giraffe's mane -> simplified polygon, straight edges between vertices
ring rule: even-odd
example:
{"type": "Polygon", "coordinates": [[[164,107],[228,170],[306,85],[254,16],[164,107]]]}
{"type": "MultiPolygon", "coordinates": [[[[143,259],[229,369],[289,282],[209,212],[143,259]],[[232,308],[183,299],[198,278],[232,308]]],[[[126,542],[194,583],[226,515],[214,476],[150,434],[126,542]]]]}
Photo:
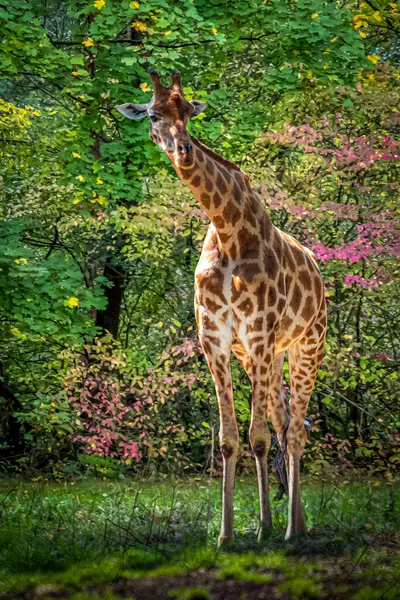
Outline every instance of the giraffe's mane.
{"type": "Polygon", "coordinates": [[[197,139],[192,136],[190,136],[193,143],[206,154],[212,158],[217,162],[236,171],[242,172],[240,167],[233,162],[223,157],[216,153],[197,139]]]}

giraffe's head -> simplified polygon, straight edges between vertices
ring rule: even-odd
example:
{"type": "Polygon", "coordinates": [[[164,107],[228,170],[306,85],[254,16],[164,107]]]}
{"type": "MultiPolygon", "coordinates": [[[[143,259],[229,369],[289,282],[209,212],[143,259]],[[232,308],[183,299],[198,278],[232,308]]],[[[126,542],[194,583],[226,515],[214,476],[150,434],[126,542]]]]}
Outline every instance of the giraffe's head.
{"type": "Polygon", "coordinates": [[[182,88],[180,72],[176,71],[172,72],[172,84],[169,88],[162,86],[158,75],[154,70],[150,73],[154,86],[154,94],[149,104],[136,104],[128,103],[116,107],[119,112],[131,119],[139,119],[149,116],[151,122],[150,127],[150,138],[164,151],[176,166],[187,167],[193,163],[193,151],[190,136],[186,129],[187,122],[190,118],[199,114],[206,108],[207,104],[195,100],[190,102],[185,99],[182,88]]]}

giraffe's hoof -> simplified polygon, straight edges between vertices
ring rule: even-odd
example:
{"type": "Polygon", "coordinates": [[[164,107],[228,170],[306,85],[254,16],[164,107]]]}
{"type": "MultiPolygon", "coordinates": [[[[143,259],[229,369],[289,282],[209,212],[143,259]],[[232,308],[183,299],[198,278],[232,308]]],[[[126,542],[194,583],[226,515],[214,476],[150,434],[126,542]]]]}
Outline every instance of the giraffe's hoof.
{"type": "Polygon", "coordinates": [[[272,524],[268,523],[260,523],[260,524],[257,537],[258,542],[260,542],[267,541],[270,537],[272,533],[272,524]]]}
{"type": "Polygon", "coordinates": [[[233,543],[234,539],[234,535],[233,533],[229,534],[222,533],[219,535],[218,542],[218,547],[227,546],[233,543]]]}

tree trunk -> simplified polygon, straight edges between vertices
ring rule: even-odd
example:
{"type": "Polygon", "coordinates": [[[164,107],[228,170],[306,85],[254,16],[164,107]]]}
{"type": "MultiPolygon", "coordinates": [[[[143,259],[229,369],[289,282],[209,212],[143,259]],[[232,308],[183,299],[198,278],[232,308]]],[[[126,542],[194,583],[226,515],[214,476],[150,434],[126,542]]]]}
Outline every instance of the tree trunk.
{"type": "Polygon", "coordinates": [[[115,338],[117,339],[121,312],[121,307],[123,299],[123,294],[126,281],[126,270],[120,265],[112,265],[109,258],[104,267],[103,275],[113,286],[104,286],[104,293],[107,299],[107,307],[103,310],[97,311],[96,320],[96,326],[101,328],[105,334],[106,330],[115,338]]]}
{"type": "MultiPolygon", "coordinates": [[[[0,398],[5,399],[4,414],[0,416],[0,422],[2,426],[3,433],[12,453],[20,453],[23,449],[24,443],[20,421],[14,416],[14,413],[23,410],[19,400],[5,382],[3,376],[3,366],[0,362],[0,398]]],[[[9,454],[8,450],[5,454],[9,454]]]]}

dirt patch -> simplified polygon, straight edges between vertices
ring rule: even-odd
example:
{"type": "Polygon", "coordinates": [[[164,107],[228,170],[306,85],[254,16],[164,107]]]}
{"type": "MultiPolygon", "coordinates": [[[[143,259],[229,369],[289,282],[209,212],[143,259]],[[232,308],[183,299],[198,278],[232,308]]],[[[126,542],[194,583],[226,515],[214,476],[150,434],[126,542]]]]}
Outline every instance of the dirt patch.
{"type": "Polygon", "coordinates": [[[279,592],[276,587],[275,583],[259,584],[245,581],[231,580],[220,581],[216,579],[214,572],[197,572],[179,577],[170,577],[146,578],[135,580],[130,579],[117,581],[111,588],[114,593],[124,598],[133,597],[139,600],[165,600],[172,597],[172,591],[181,588],[202,588],[208,591],[211,600],[285,600],[289,599],[290,595],[279,592]]]}

